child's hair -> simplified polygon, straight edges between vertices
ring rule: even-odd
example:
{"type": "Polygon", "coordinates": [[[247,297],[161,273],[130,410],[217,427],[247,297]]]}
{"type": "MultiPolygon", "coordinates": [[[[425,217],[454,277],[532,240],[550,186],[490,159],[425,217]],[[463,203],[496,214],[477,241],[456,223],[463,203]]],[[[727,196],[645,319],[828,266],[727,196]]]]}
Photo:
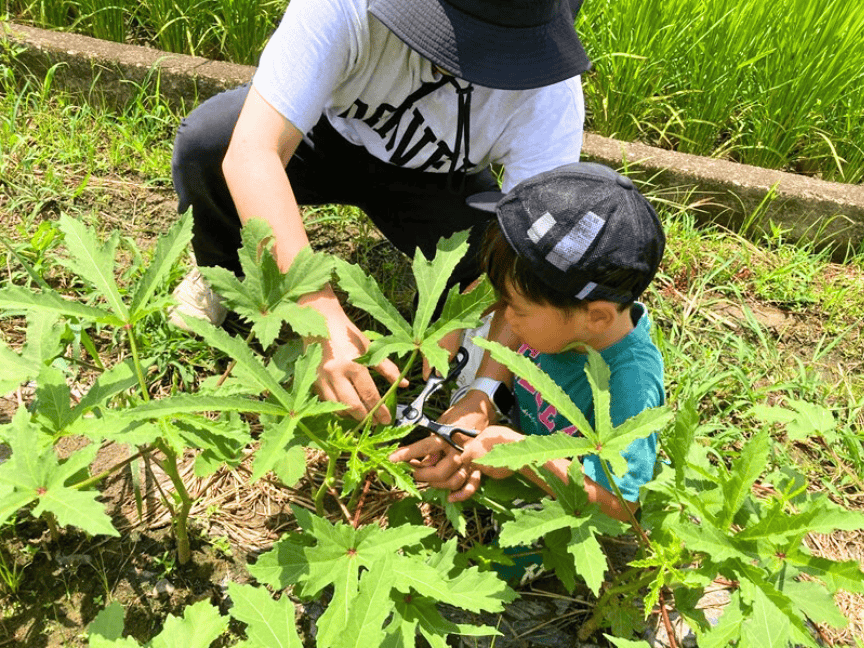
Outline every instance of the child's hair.
{"type": "MultiPolygon", "coordinates": [[[[508,283],[525,298],[531,302],[555,307],[565,311],[571,311],[584,307],[591,299],[579,299],[574,296],[551,287],[538,276],[525,258],[518,255],[508,241],[497,221],[490,221],[486,233],[481,258],[482,269],[487,275],[498,295],[508,299],[508,283]]],[[[598,277],[604,284],[619,287],[623,290],[631,290],[642,278],[619,269],[611,271],[602,277],[598,277]]],[[[618,310],[623,311],[629,308],[633,302],[618,304],[618,310]]]]}

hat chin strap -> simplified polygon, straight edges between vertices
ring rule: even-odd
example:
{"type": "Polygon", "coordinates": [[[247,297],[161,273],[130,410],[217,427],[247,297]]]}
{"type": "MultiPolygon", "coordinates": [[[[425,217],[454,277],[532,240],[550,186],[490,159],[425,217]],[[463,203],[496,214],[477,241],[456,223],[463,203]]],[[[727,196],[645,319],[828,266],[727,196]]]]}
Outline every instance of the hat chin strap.
{"type": "Polygon", "coordinates": [[[470,148],[470,120],[471,98],[474,86],[470,83],[464,87],[460,86],[453,75],[446,77],[456,89],[458,99],[457,122],[457,129],[452,156],[447,178],[447,189],[453,193],[462,193],[465,189],[467,170],[470,164],[469,156],[470,148]],[[456,171],[463,142],[464,142],[464,150],[462,167],[463,171],[458,177],[458,185],[456,171]]]}

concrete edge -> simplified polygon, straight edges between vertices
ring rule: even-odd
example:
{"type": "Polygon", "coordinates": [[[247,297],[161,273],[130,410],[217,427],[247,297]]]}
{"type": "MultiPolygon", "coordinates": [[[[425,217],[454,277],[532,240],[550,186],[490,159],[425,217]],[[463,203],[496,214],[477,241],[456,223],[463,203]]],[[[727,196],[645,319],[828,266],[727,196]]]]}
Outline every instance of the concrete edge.
{"type": "MultiPolygon", "coordinates": [[[[864,185],[848,185],[721,160],[674,152],[586,133],[582,157],[618,168],[658,188],[663,199],[690,205],[703,221],[717,222],[739,231],[745,224],[754,231],[770,231],[772,223],[783,227],[789,240],[813,241],[819,246],[832,248],[835,260],[842,260],[849,250],[856,251],[864,248],[864,185]]],[[[54,68],[53,83],[65,89],[82,93],[90,100],[122,105],[145,92],[157,91],[170,105],[187,110],[207,97],[250,80],[256,68],[184,55],[172,54],[145,47],[113,43],[74,34],[50,31],[11,23],[0,23],[1,37],[19,52],[15,63],[41,78],[54,68]]]]}

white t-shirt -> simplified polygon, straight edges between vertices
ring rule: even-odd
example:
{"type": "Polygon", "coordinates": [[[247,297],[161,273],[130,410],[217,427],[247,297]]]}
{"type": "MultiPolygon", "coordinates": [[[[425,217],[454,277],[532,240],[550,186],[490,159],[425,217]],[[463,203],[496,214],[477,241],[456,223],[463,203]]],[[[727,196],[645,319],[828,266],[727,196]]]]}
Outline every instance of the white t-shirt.
{"type": "MultiPolygon", "coordinates": [[[[303,133],[308,133],[323,114],[340,134],[352,143],[362,146],[379,159],[402,167],[434,172],[448,172],[456,136],[458,99],[455,87],[449,82],[407,108],[396,123],[390,118],[419,86],[442,78],[432,63],[407,46],[367,10],[367,0],[292,0],[279,26],[263,52],[252,84],[268,103],[303,133]]],[[[579,160],[585,111],[579,76],[535,90],[516,91],[492,89],[475,85],[471,94],[469,168],[462,169],[463,145],[457,168],[476,173],[494,162],[505,166],[502,191],[540,172],[579,160]]]]}

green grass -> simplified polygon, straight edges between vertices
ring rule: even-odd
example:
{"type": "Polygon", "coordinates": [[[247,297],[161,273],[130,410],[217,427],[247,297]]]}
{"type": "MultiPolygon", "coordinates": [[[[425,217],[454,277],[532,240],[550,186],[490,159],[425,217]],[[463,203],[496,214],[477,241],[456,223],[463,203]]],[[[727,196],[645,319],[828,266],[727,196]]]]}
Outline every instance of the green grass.
{"type": "MultiPolygon", "coordinates": [[[[806,0],[745,0],[731,4],[723,0],[592,0],[584,5],[576,26],[595,65],[584,81],[590,129],[628,141],[636,140],[695,154],[729,158],[753,165],[817,174],[828,179],[860,184],[864,175],[864,6],[839,0],[817,3],[806,0]]],[[[0,0],[0,15],[41,26],[71,30],[105,39],[151,44],[165,50],[253,64],[282,15],[287,0],[89,0],[0,0]]]]}

